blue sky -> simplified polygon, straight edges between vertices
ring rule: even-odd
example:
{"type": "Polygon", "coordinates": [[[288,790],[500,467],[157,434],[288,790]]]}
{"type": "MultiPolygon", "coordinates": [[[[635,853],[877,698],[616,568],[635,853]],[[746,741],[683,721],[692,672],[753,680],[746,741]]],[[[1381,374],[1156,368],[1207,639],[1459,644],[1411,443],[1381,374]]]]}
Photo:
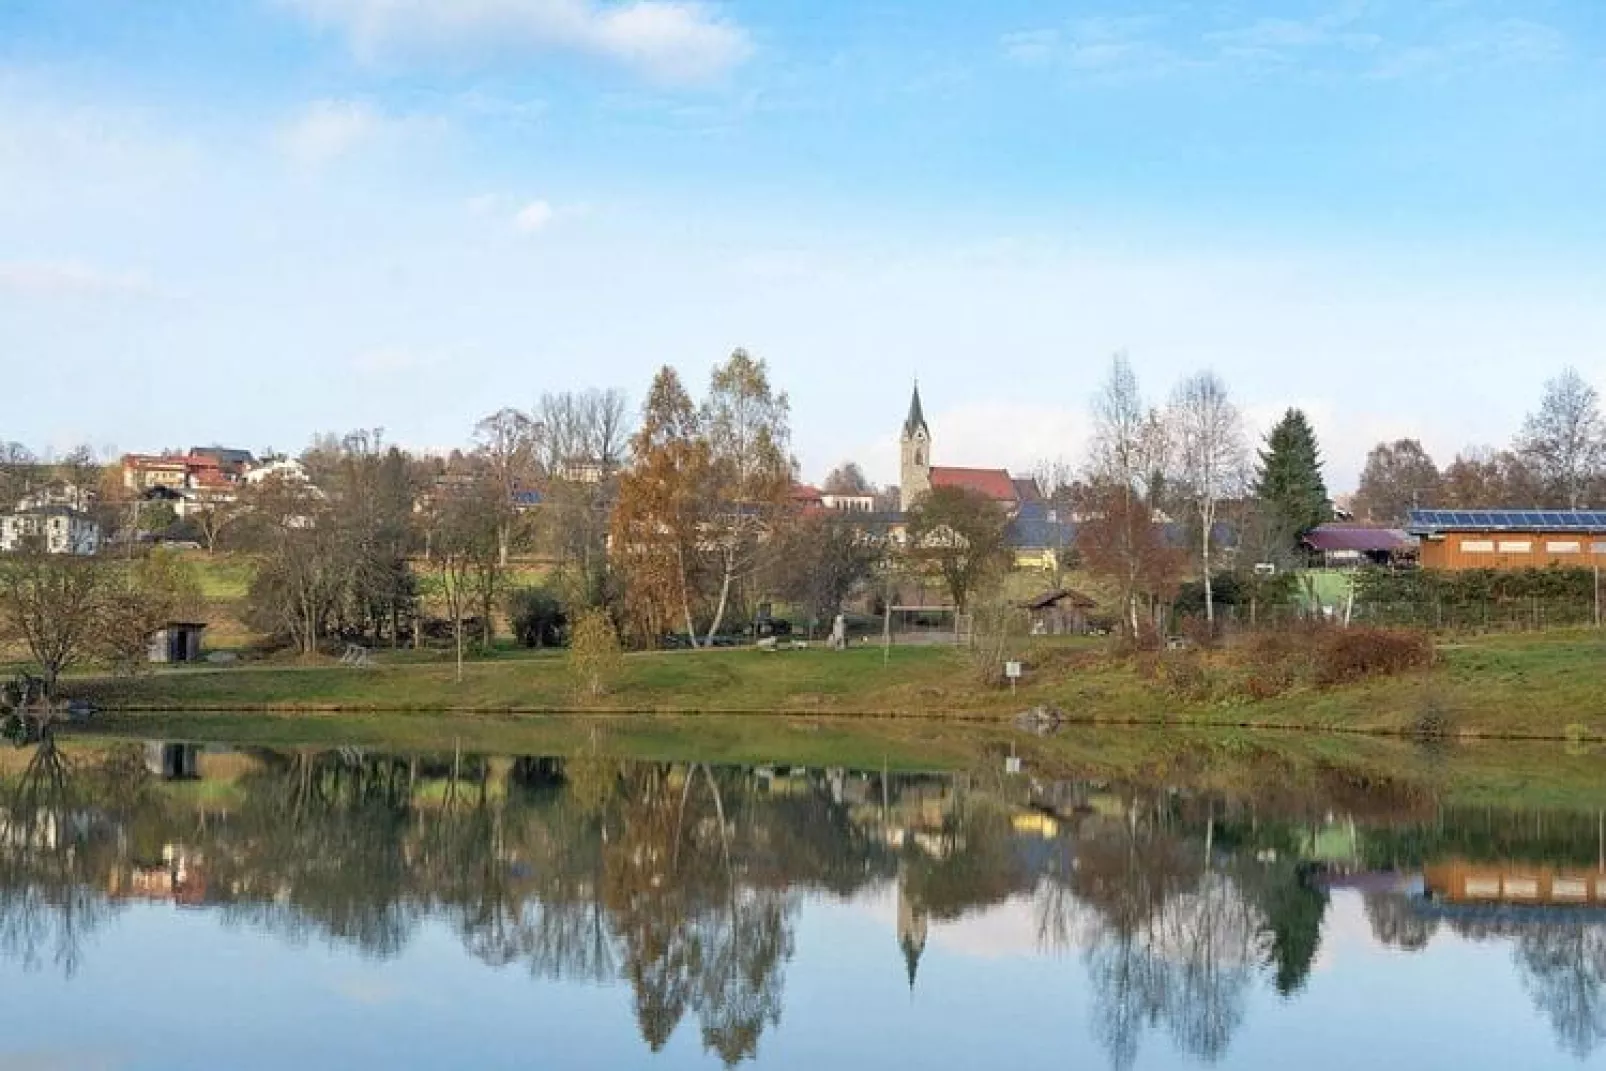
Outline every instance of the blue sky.
{"type": "Polygon", "coordinates": [[[1377,438],[1418,434],[1444,462],[1462,445],[1507,440],[1549,376],[1570,363],[1606,387],[1606,10],[1589,0],[1343,0],[1121,3],[712,3],[579,0],[12,0],[0,7],[0,353],[9,395],[0,435],[41,448],[151,449],[214,441],[297,449],[316,431],[382,425],[391,439],[426,448],[462,443],[479,414],[556,388],[617,384],[639,399],[655,366],[673,362],[693,382],[738,344],[766,357],[793,398],[797,450],[811,478],[848,456],[888,479],[910,379],[921,377],[941,463],[1028,466],[1038,457],[1079,456],[1088,398],[1114,350],[1126,349],[1156,401],[1186,372],[1214,366],[1259,427],[1290,403],[1310,408],[1341,488],[1377,438]]]}

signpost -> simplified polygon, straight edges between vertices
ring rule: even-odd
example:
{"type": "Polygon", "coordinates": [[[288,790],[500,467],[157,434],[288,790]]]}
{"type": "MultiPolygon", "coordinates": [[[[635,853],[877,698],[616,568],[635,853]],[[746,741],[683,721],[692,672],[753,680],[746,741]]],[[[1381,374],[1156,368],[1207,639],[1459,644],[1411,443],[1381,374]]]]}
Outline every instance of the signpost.
{"type": "Polygon", "coordinates": [[[1015,660],[1005,662],[1005,675],[1010,680],[1011,691],[1012,695],[1015,694],[1018,681],[1023,676],[1023,671],[1022,662],[1015,660]]]}

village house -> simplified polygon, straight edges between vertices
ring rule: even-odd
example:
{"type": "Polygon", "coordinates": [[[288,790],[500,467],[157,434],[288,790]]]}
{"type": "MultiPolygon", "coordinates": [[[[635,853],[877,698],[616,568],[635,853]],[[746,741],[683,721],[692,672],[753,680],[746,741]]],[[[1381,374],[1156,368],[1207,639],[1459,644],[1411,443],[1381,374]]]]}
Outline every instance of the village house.
{"type": "Polygon", "coordinates": [[[286,482],[299,484],[309,482],[308,474],[300,461],[289,457],[266,458],[247,469],[242,477],[247,484],[255,486],[269,479],[278,479],[286,482]]]}
{"type": "Polygon", "coordinates": [[[95,490],[62,480],[51,480],[31,487],[15,504],[16,511],[25,511],[51,507],[65,507],[80,511],[87,511],[94,503],[98,497],[95,490]]]}
{"type": "Polygon", "coordinates": [[[102,536],[101,527],[88,513],[65,506],[41,506],[18,510],[0,516],[0,551],[11,552],[21,549],[30,540],[39,540],[46,552],[52,554],[93,555],[100,549],[102,536]]]}
{"type": "Polygon", "coordinates": [[[1407,531],[1419,540],[1419,563],[1425,568],[1452,570],[1483,569],[1510,570],[1552,566],[1592,567],[1606,564],[1606,511],[1411,509],[1407,531]]]}
{"type": "Polygon", "coordinates": [[[251,451],[223,447],[214,445],[209,447],[191,447],[189,456],[213,461],[219,470],[229,479],[236,481],[244,477],[257,463],[251,451]]]}

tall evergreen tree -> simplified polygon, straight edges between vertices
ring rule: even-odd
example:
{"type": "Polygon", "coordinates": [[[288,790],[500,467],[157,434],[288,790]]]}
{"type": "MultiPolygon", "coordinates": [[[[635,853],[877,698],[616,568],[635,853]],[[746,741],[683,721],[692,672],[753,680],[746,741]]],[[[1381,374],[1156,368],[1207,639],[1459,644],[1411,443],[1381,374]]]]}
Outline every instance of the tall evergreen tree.
{"type": "Polygon", "coordinates": [[[1290,544],[1308,530],[1332,518],[1332,507],[1322,473],[1322,462],[1314,431],[1302,410],[1290,409],[1267,436],[1264,448],[1260,450],[1254,492],[1264,521],[1279,542],[1290,544]]]}

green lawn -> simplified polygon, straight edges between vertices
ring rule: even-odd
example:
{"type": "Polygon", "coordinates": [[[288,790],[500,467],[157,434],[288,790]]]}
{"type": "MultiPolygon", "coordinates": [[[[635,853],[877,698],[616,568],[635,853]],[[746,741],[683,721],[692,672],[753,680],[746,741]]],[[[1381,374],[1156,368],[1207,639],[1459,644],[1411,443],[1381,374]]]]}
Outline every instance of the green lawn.
{"type": "MultiPolygon", "coordinates": [[[[1575,631],[1480,638],[1447,645],[1434,669],[1330,689],[1303,689],[1261,702],[1231,696],[1183,700],[1138,672],[1132,662],[1107,657],[1095,641],[1057,643],[1040,649],[1031,660],[1031,675],[1016,694],[978,684],[965,652],[939,648],[895,648],[885,665],[879,648],[858,648],[844,653],[815,649],[768,654],[752,650],[654,653],[628,656],[615,692],[591,712],[875,716],[890,718],[999,720],[1035,704],[1055,705],[1074,721],[1103,724],[1161,724],[1178,727],[1288,728],[1408,734],[1432,711],[1457,735],[1606,740],[1606,639],[1596,632],[1575,631]]],[[[374,712],[549,713],[575,709],[563,654],[503,650],[492,660],[468,662],[461,684],[444,655],[378,653],[374,669],[287,665],[181,669],[128,679],[74,679],[67,690],[115,710],[249,710],[374,712]]]]}

